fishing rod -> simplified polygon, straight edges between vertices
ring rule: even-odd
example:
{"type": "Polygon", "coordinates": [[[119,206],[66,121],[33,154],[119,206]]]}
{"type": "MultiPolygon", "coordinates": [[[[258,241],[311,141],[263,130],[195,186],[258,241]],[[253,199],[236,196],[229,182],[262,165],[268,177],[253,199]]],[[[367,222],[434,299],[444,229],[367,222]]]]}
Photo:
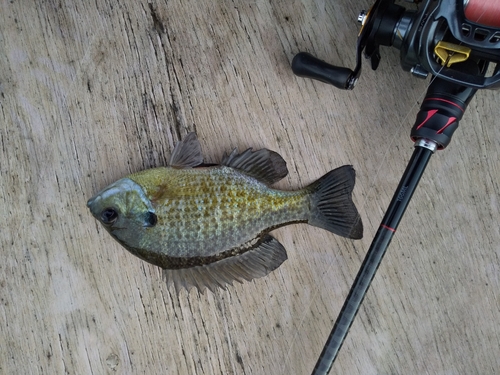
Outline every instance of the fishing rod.
{"type": "Polygon", "coordinates": [[[412,1],[418,5],[417,10],[409,10],[391,0],[377,0],[368,12],[362,11],[357,18],[361,26],[357,41],[356,65],[354,69],[331,65],[305,52],[297,53],[292,62],[292,70],[296,75],[321,81],[346,90],[353,89],[360,76],[363,55],[370,60],[372,69],[376,70],[381,60],[379,46],[392,46],[400,50],[401,67],[419,78],[426,78],[431,75],[432,79],[409,136],[416,143],[413,153],[340,312],[314,368],[313,375],[328,374],[346,337],[376,272],[402,218],[430,158],[436,150],[442,150],[448,145],[468,105],[478,89],[498,89],[500,85],[500,2],[496,0],[440,0],[412,1]]]}

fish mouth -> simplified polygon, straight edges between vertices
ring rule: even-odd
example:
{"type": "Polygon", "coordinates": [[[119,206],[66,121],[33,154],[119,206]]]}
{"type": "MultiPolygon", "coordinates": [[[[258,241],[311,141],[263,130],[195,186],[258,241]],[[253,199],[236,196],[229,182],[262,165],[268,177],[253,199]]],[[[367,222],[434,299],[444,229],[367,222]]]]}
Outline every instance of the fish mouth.
{"type": "Polygon", "coordinates": [[[90,211],[91,214],[96,218],[97,218],[97,214],[96,212],[98,208],[98,205],[96,204],[96,200],[98,200],[98,196],[97,196],[90,198],[87,202],[87,206],[90,211]]]}
{"type": "Polygon", "coordinates": [[[102,204],[102,195],[103,194],[99,193],[89,199],[86,204],[92,215],[97,218],[100,214],[100,211],[103,209],[102,204]]]}
{"type": "Polygon", "coordinates": [[[88,208],[91,208],[91,206],[94,202],[96,197],[94,197],[90,198],[87,202],[87,204],[86,204],[88,208]]]}

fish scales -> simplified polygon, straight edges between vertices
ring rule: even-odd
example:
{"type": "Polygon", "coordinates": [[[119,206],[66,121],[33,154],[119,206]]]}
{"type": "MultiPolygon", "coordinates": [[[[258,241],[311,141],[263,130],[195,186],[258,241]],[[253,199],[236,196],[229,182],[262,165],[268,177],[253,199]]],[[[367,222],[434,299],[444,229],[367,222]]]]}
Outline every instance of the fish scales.
{"type": "Polygon", "coordinates": [[[118,180],[102,190],[86,203],[92,214],[117,241],[136,256],[163,269],[164,277],[178,291],[194,287],[199,290],[223,288],[235,281],[241,282],[264,276],[280,266],[287,258],[286,250],[269,232],[278,227],[292,223],[303,222],[355,240],[362,237],[363,227],[360,217],[351,197],[355,180],[355,171],[349,164],[333,170],[303,189],[292,191],[282,191],[268,187],[287,175],[286,163],[278,153],[265,149],[254,151],[249,149],[238,155],[236,149],[224,156],[220,166],[204,166],[199,142],[193,132],[174,147],[169,166],[141,171],[118,180]]]}
{"type": "Polygon", "coordinates": [[[253,178],[228,167],[218,167],[187,169],[159,168],[133,174],[129,178],[144,187],[146,196],[150,198],[158,218],[157,225],[149,230],[155,233],[155,243],[151,243],[149,237],[145,237],[141,245],[155,247],[156,244],[167,244],[171,246],[158,247],[157,251],[166,252],[172,257],[208,256],[232,249],[255,238],[268,228],[280,226],[290,222],[306,221],[309,210],[309,196],[303,191],[288,192],[272,189],[253,178]],[[162,181],[162,184],[148,184],[148,181],[162,181]]]}

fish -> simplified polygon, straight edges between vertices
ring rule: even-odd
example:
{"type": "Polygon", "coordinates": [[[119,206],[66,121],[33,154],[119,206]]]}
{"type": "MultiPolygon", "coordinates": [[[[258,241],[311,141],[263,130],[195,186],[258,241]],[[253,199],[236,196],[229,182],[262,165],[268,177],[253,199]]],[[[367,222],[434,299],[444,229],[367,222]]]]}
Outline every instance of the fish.
{"type": "Polygon", "coordinates": [[[221,164],[204,164],[200,143],[195,133],[190,133],[175,146],[167,166],[148,169],[121,178],[99,192],[86,203],[91,213],[98,220],[114,239],[130,252],[143,260],[163,269],[163,276],[169,286],[173,286],[178,294],[183,289],[191,290],[194,286],[199,291],[225,289],[235,281],[241,283],[265,276],[280,266],[287,258],[287,252],[281,243],[268,233],[277,228],[294,223],[306,223],[351,239],[360,239],[363,235],[363,224],[352,197],[355,180],[355,169],[350,165],[344,165],[327,173],[316,181],[301,189],[287,191],[270,188],[289,173],[285,161],[278,153],[265,148],[255,151],[250,148],[240,154],[236,148],[230,153],[224,153],[221,164]]]}

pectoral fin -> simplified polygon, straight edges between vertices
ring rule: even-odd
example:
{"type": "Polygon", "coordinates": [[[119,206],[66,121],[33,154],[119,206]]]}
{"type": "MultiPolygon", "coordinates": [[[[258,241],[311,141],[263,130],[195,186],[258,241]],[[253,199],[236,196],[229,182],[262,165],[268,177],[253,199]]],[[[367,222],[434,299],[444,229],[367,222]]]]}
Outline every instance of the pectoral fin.
{"type": "Polygon", "coordinates": [[[202,292],[207,288],[213,292],[219,287],[225,289],[228,284],[232,285],[233,280],[241,283],[245,280],[250,281],[255,278],[263,277],[280,266],[287,258],[286,250],[275,238],[269,235],[265,235],[253,248],[240,254],[233,256],[205,265],[181,269],[164,269],[163,273],[168,285],[173,284],[177,293],[184,288],[190,290],[193,286],[202,292]]]}

